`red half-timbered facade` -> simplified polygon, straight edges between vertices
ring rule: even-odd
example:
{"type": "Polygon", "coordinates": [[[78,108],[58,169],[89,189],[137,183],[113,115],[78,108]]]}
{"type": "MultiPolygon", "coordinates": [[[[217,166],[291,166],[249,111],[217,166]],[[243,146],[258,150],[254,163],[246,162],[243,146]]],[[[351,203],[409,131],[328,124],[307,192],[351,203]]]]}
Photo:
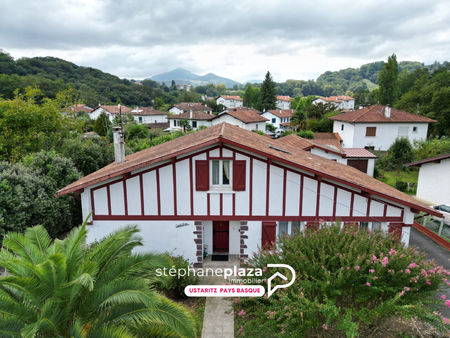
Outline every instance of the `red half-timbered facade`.
{"type": "Polygon", "coordinates": [[[96,240],[117,228],[129,224],[138,224],[145,243],[143,250],[181,254],[196,264],[201,265],[204,250],[209,254],[222,252],[247,258],[259,247],[275,241],[277,235],[290,234],[309,226],[337,221],[347,224],[355,224],[369,229],[397,233],[406,244],[409,240],[409,228],[414,220],[414,214],[420,210],[429,213],[435,212],[410,197],[374,179],[355,169],[315,155],[292,146],[227,124],[222,124],[142,151],[127,157],[124,163],[112,164],[62,189],[58,194],[72,193],[81,194],[83,215],[92,226],[89,232],[90,240],[96,240]]]}

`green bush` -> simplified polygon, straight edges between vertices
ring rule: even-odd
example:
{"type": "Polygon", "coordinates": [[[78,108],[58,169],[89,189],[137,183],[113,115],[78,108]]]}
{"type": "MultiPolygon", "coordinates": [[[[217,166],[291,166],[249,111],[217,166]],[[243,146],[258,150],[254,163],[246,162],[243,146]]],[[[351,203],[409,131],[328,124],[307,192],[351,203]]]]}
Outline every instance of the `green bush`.
{"type": "Polygon", "coordinates": [[[357,231],[349,227],[341,228],[337,225],[316,230],[308,230],[303,234],[292,236],[285,236],[279,239],[273,251],[261,250],[250,261],[251,266],[263,268],[263,278],[267,279],[274,273],[274,269],[266,269],[267,263],[288,264],[293,267],[297,275],[294,284],[288,288],[279,289],[269,298],[243,298],[235,305],[236,319],[237,334],[243,333],[249,336],[290,336],[340,336],[344,333],[348,336],[364,335],[369,327],[384,318],[392,316],[414,316],[431,321],[443,330],[443,321],[424,305],[432,294],[434,294],[449,272],[429,261],[424,261],[424,256],[413,249],[405,247],[395,238],[379,233],[370,234],[366,231],[357,231]]]}
{"type": "Polygon", "coordinates": [[[266,123],[266,127],[265,125],[266,130],[271,132],[274,133],[276,132],[276,127],[272,124],[270,123],[266,123]]]}
{"type": "Polygon", "coordinates": [[[304,138],[310,139],[314,139],[314,132],[310,130],[301,130],[295,133],[297,134],[297,135],[304,138]]]}
{"type": "Polygon", "coordinates": [[[129,126],[128,124],[125,133],[127,142],[128,140],[137,139],[135,138],[143,139],[148,138],[149,134],[149,130],[147,126],[146,125],[138,124],[130,124],[129,126]]]}
{"type": "MultiPolygon", "coordinates": [[[[173,298],[177,299],[181,299],[186,298],[184,291],[185,287],[189,285],[193,285],[197,284],[199,280],[198,276],[194,276],[193,274],[188,275],[186,272],[186,276],[171,276],[168,281],[165,285],[161,285],[163,291],[173,298]]],[[[184,269],[187,273],[189,267],[192,268],[191,264],[185,259],[181,256],[168,256],[171,261],[171,266],[166,267],[169,269],[173,268],[177,270],[184,269]]]]}
{"type": "Polygon", "coordinates": [[[395,184],[395,188],[398,190],[403,191],[401,192],[406,192],[408,187],[408,186],[407,182],[402,181],[398,180],[397,180],[395,184]]]}
{"type": "Polygon", "coordinates": [[[112,144],[105,138],[91,139],[75,138],[73,139],[67,139],[61,147],[60,152],[66,157],[71,159],[77,168],[83,175],[87,175],[104,167],[114,161],[114,153],[112,144]]]}
{"type": "Polygon", "coordinates": [[[52,178],[42,174],[40,170],[28,168],[20,164],[11,164],[7,162],[0,162],[0,238],[8,231],[12,231],[23,232],[28,226],[43,225],[53,238],[54,237],[67,231],[71,228],[76,214],[73,213],[74,208],[79,207],[70,195],[59,199],[53,195],[57,190],[56,183],[52,178]]]}

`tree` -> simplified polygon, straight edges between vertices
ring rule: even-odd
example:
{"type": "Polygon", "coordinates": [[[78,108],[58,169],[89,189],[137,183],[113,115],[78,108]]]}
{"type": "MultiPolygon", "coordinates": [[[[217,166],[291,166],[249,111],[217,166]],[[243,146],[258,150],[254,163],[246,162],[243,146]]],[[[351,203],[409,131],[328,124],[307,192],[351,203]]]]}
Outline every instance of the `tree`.
{"type": "Polygon", "coordinates": [[[298,111],[296,110],[293,114],[291,119],[290,121],[290,125],[296,130],[302,129],[306,129],[307,124],[306,121],[306,116],[304,112],[302,111],[298,111]]]}
{"type": "Polygon", "coordinates": [[[266,123],[266,128],[265,128],[266,130],[271,132],[274,133],[276,132],[276,127],[272,124],[270,123],[266,123]]]}
{"type": "Polygon", "coordinates": [[[384,64],[379,74],[378,80],[379,88],[379,100],[381,104],[386,105],[394,105],[398,99],[400,92],[398,81],[398,66],[397,59],[395,54],[391,55],[393,56],[388,57],[388,62],[384,64]]]}
{"type": "Polygon", "coordinates": [[[262,110],[271,110],[276,109],[276,87],[275,83],[272,79],[270,72],[268,71],[265,76],[265,78],[261,86],[260,95],[260,105],[262,110]]]}
{"type": "Polygon", "coordinates": [[[254,88],[250,83],[246,88],[243,97],[243,106],[245,107],[254,108],[259,110],[261,105],[260,102],[260,92],[259,88],[254,88]]]}
{"type": "Polygon", "coordinates": [[[126,141],[131,140],[136,138],[140,138],[143,139],[148,138],[149,134],[149,130],[147,126],[146,125],[138,124],[132,124],[128,126],[127,127],[125,131],[126,141]]]}
{"type": "Polygon", "coordinates": [[[105,112],[102,112],[97,118],[95,121],[94,126],[94,131],[101,136],[106,136],[107,133],[111,126],[111,122],[107,116],[105,112]]]}
{"type": "Polygon", "coordinates": [[[396,169],[400,169],[403,165],[412,161],[414,157],[413,152],[412,146],[407,138],[401,137],[403,138],[397,138],[393,144],[389,148],[383,160],[388,162],[392,165],[394,165],[396,169]]]}
{"type": "Polygon", "coordinates": [[[4,240],[0,256],[0,265],[6,269],[8,275],[0,279],[0,327],[2,335],[36,337],[126,337],[159,336],[195,337],[195,323],[189,311],[185,308],[156,293],[152,287],[158,279],[154,270],[169,263],[165,256],[152,254],[130,254],[133,249],[142,245],[142,239],[136,235],[138,231],[136,227],[127,227],[114,233],[89,247],[86,242],[87,233],[85,223],[82,227],[73,229],[65,239],[52,241],[45,229],[41,226],[27,229],[24,234],[16,233],[8,233],[4,240]]]}
{"type": "Polygon", "coordinates": [[[191,130],[192,128],[187,119],[183,119],[181,120],[180,121],[180,125],[183,129],[183,133],[184,132],[191,130]]]}
{"type": "Polygon", "coordinates": [[[337,109],[335,105],[331,103],[327,103],[317,102],[319,103],[305,105],[304,111],[305,111],[307,116],[310,118],[314,118],[318,120],[319,120],[326,114],[331,112],[335,112],[337,109]]]}

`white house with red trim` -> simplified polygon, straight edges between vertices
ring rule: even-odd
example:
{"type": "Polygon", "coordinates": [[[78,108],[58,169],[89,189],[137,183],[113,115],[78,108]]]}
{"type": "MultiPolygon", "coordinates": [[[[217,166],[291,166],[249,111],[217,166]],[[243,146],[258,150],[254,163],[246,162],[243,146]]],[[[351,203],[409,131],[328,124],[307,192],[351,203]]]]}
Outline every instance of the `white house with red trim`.
{"type": "Polygon", "coordinates": [[[81,196],[83,217],[88,218],[89,226],[88,241],[95,241],[116,229],[131,224],[137,224],[140,229],[144,244],[141,250],[182,255],[198,266],[202,266],[204,249],[207,253],[223,252],[245,259],[252,255],[259,247],[276,240],[276,236],[307,227],[325,226],[326,222],[341,221],[348,225],[397,233],[407,245],[415,213],[440,214],[413,198],[353,168],[310,153],[287,143],[283,143],[229,124],[223,123],[129,155],[121,163],[118,155],[117,161],[75,182],[57,192],[58,196],[71,193],[81,196]]]}
{"type": "Polygon", "coordinates": [[[254,131],[265,131],[265,128],[267,120],[258,110],[252,108],[241,107],[237,108],[233,108],[227,109],[221,113],[216,117],[212,121],[212,125],[223,123],[227,123],[233,125],[238,126],[247,130],[254,131]]]}
{"type": "Polygon", "coordinates": [[[290,124],[290,121],[295,110],[291,109],[277,109],[275,110],[269,110],[262,112],[262,116],[268,119],[267,123],[269,123],[273,125],[277,129],[285,129],[289,128],[290,124]]]}
{"type": "Polygon", "coordinates": [[[234,95],[221,95],[216,99],[216,103],[217,105],[221,104],[227,108],[234,108],[243,107],[243,100],[240,96],[234,95]]]}
{"type": "Polygon", "coordinates": [[[277,96],[276,99],[276,108],[278,109],[285,110],[289,110],[291,107],[291,102],[292,98],[289,96],[277,96]]]}
{"type": "Polygon", "coordinates": [[[100,105],[94,109],[90,112],[89,111],[89,115],[91,119],[95,120],[103,113],[105,113],[109,120],[113,121],[114,118],[120,114],[126,114],[131,112],[131,109],[126,106],[122,105],[100,105]]]}
{"type": "Polygon", "coordinates": [[[426,117],[409,113],[386,106],[378,104],[364,108],[352,111],[348,111],[338,115],[330,117],[333,121],[333,132],[338,132],[343,141],[343,146],[349,148],[367,148],[384,151],[388,150],[391,145],[395,142],[396,138],[402,137],[407,138],[410,142],[426,140],[429,123],[434,123],[436,121],[426,117]]]}
{"type": "Polygon", "coordinates": [[[354,110],[355,103],[355,99],[349,96],[343,95],[339,96],[321,97],[320,97],[316,99],[311,103],[315,104],[320,103],[324,104],[329,103],[334,105],[336,109],[343,110],[354,110]]]}

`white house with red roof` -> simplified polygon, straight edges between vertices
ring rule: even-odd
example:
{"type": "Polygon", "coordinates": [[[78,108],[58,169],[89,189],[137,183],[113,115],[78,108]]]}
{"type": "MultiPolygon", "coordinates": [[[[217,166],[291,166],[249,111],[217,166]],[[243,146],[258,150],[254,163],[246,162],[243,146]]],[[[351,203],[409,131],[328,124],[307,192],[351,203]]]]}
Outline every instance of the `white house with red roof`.
{"type": "Polygon", "coordinates": [[[227,108],[235,108],[242,107],[243,105],[243,100],[240,96],[234,95],[221,95],[216,99],[216,103],[217,105],[221,104],[227,108]]]}
{"type": "Polygon", "coordinates": [[[349,96],[343,95],[339,96],[321,97],[320,97],[316,99],[312,102],[313,104],[322,103],[324,104],[329,103],[333,104],[336,108],[336,109],[343,110],[353,110],[355,105],[355,99],[349,96]]]}
{"type": "Polygon", "coordinates": [[[378,104],[352,111],[348,111],[338,115],[330,117],[333,121],[333,132],[338,132],[343,141],[343,147],[350,148],[366,148],[385,151],[400,137],[406,137],[411,143],[427,139],[428,125],[437,121],[428,118],[396,109],[378,104]]]}
{"type": "Polygon", "coordinates": [[[216,118],[212,120],[212,125],[220,124],[225,122],[226,123],[237,126],[244,129],[252,131],[265,131],[266,122],[268,121],[265,117],[261,115],[261,112],[255,109],[251,108],[240,107],[238,108],[231,108],[226,110],[219,114],[216,118]]]}
{"type": "Polygon", "coordinates": [[[183,130],[182,121],[186,120],[192,129],[196,130],[200,127],[209,127],[212,125],[212,121],[217,115],[207,113],[200,111],[194,111],[190,110],[190,111],[182,113],[171,115],[167,117],[170,123],[169,129],[173,131],[179,130],[183,130]]]}
{"type": "Polygon", "coordinates": [[[328,222],[341,221],[346,226],[358,226],[365,229],[389,232],[399,236],[408,245],[410,228],[414,221],[414,215],[420,212],[441,216],[438,212],[419,202],[415,199],[353,168],[316,155],[289,144],[280,142],[226,123],[222,123],[127,156],[122,160],[123,147],[119,147],[115,162],[59,190],[56,195],[74,194],[81,197],[82,212],[89,225],[88,241],[93,242],[119,228],[132,224],[140,228],[143,239],[142,251],[165,252],[183,256],[199,267],[203,262],[203,252],[234,255],[242,259],[248,258],[262,246],[270,245],[279,235],[290,234],[296,231],[323,226],[328,222]]]}
{"type": "Polygon", "coordinates": [[[277,96],[276,104],[276,108],[283,110],[289,110],[291,107],[291,102],[292,98],[289,96],[277,96]]]}
{"type": "Polygon", "coordinates": [[[270,110],[264,111],[261,115],[267,119],[267,123],[270,123],[278,129],[285,129],[289,128],[290,124],[290,121],[295,110],[291,109],[277,109],[275,110],[270,110]]]}
{"type": "Polygon", "coordinates": [[[95,120],[103,113],[105,113],[107,117],[108,117],[110,121],[113,121],[115,117],[121,114],[126,114],[131,112],[131,109],[126,106],[122,105],[102,105],[98,104],[100,105],[94,109],[90,112],[89,113],[90,118],[94,120],[95,120]]]}
{"type": "Polygon", "coordinates": [[[135,120],[139,124],[152,124],[167,123],[168,121],[167,117],[169,113],[161,111],[148,107],[136,107],[127,114],[131,114],[135,120]]]}
{"type": "Polygon", "coordinates": [[[183,102],[175,104],[169,109],[169,112],[176,115],[179,114],[187,113],[191,111],[195,112],[199,112],[203,113],[212,114],[212,109],[206,105],[202,103],[194,102],[183,102]]]}

